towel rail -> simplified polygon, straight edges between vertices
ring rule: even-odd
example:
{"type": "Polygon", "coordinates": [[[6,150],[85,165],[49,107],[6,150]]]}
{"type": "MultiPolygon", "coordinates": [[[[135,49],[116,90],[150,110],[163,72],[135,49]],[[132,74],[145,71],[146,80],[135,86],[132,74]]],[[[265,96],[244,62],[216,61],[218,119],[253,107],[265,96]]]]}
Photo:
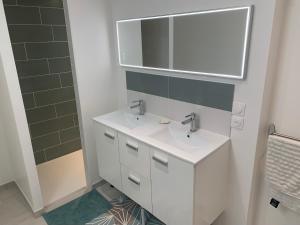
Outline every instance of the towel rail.
{"type": "Polygon", "coordinates": [[[276,129],[275,124],[271,124],[269,127],[269,135],[274,135],[280,137],[286,138],[291,140],[298,141],[300,142],[300,139],[295,137],[290,136],[279,133],[276,132],[276,129]]]}

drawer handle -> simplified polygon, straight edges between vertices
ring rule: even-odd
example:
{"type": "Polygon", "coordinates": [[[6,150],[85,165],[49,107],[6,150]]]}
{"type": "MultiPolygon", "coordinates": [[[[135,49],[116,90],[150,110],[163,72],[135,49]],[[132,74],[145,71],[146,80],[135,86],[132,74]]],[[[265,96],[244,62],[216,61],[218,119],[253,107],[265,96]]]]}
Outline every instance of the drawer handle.
{"type": "Polygon", "coordinates": [[[113,134],[106,132],[105,131],[104,135],[109,138],[113,140],[115,139],[115,136],[113,134]]]}
{"type": "Polygon", "coordinates": [[[168,165],[168,161],[166,159],[162,159],[155,155],[153,155],[152,158],[153,160],[167,167],[168,165]]]}
{"type": "Polygon", "coordinates": [[[127,147],[133,150],[138,152],[138,146],[136,146],[128,142],[126,144],[127,147]]]}
{"type": "Polygon", "coordinates": [[[128,180],[139,186],[140,186],[140,180],[134,176],[133,175],[129,175],[128,178],[128,180]]]}

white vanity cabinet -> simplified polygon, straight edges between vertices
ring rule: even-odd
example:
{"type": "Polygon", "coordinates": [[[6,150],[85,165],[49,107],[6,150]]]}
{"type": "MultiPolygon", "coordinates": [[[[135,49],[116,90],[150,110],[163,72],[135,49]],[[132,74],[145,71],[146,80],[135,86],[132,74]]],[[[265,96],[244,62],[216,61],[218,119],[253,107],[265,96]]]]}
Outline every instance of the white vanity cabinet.
{"type": "Polygon", "coordinates": [[[225,203],[228,179],[227,180],[229,140],[224,137],[215,136],[211,133],[205,133],[201,134],[200,139],[212,144],[208,144],[194,150],[190,148],[188,154],[181,152],[169,145],[165,145],[145,136],[139,136],[140,132],[133,132],[114,125],[110,129],[110,125],[105,119],[103,123],[96,120],[95,125],[97,145],[97,150],[100,176],[150,212],[167,225],[210,225],[220,215],[225,208],[225,203]],[[188,157],[194,153],[199,158],[194,158],[188,157]],[[207,152],[209,148],[213,150],[207,152]]]}

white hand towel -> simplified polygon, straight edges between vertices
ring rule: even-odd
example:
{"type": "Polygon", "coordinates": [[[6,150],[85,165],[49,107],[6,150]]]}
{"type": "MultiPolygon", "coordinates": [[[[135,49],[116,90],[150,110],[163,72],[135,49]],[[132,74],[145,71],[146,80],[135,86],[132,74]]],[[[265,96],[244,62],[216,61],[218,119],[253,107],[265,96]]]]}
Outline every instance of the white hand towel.
{"type": "Polygon", "coordinates": [[[300,142],[280,137],[274,135],[270,135],[268,141],[268,146],[266,164],[266,179],[269,183],[271,196],[280,202],[284,206],[293,210],[300,213],[300,142]]]}

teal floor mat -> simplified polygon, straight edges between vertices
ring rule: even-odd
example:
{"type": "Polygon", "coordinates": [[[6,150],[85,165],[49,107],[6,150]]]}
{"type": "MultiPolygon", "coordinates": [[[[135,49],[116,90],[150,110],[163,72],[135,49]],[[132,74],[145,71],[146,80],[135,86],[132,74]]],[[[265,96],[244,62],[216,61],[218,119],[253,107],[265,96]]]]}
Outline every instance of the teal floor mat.
{"type": "MultiPolygon", "coordinates": [[[[122,202],[116,199],[109,202],[105,199],[95,190],[94,190],[75,200],[48,213],[44,214],[43,216],[46,221],[48,225],[141,225],[141,207],[133,201],[125,196],[122,202]]],[[[146,225],[165,225],[150,214],[151,213],[146,212],[146,217],[147,221],[146,225]]]]}
{"type": "Polygon", "coordinates": [[[105,199],[95,190],[94,190],[74,200],[69,203],[50,212],[43,215],[43,216],[46,221],[48,225],[84,225],[95,218],[111,209],[112,207],[110,203],[105,199]]]}

